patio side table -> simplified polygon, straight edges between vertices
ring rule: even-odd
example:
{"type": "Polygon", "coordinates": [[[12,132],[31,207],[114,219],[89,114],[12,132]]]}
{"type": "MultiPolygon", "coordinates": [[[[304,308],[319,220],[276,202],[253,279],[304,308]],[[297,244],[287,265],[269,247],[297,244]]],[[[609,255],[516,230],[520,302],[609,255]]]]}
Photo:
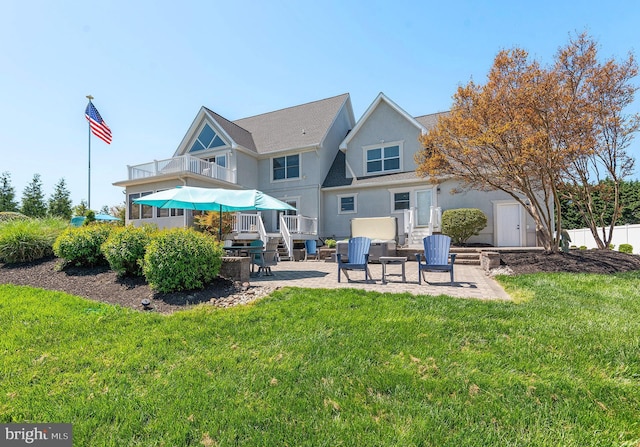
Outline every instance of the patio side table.
{"type": "Polygon", "coordinates": [[[382,283],[385,284],[387,283],[386,276],[402,276],[402,282],[406,282],[405,268],[405,264],[407,260],[407,257],[383,257],[385,256],[379,258],[379,261],[382,266],[382,283]],[[386,268],[388,264],[400,264],[402,269],[400,274],[386,274],[386,268]]]}

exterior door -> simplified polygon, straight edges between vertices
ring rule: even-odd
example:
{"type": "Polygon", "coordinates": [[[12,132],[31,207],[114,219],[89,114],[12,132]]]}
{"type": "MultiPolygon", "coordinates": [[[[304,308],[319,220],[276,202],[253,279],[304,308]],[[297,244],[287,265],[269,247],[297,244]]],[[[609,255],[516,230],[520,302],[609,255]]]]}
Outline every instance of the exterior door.
{"type": "Polygon", "coordinates": [[[416,191],[416,227],[425,227],[429,226],[430,220],[430,211],[433,200],[433,192],[433,189],[423,190],[416,191]]]}
{"type": "Polygon", "coordinates": [[[504,247],[518,247],[522,246],[521,231],[521,206],[517,203],[497,204],[497,246],[504,247]]]}

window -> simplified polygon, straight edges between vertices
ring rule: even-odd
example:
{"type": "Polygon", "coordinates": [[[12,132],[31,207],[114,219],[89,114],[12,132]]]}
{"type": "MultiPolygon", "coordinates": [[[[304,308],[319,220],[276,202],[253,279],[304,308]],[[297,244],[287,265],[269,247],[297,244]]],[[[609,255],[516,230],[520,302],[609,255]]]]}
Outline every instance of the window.
{"type": "Polygon", "coordinates": [[[338,214],[345,214],[356,213],[357,211],[356,195],[344,195],[342,196],[338,196],[339,205],[338,214]]]}
{"type": "Polygon", "coordinates": [[[223,155],[218,155],[214,157],[206,158],[205,160],[211,163],[214,163],[222,167],[227,167],[227,154],[221,154],[223,155]]]}
{"type": "Polygon", "coordinates": [[[151,194],[151,192],[145,192],[141,193],[129,194],[129,220],[142,219],[148,219],[153,217],[153,207],[149,205],[142,205],[134,203],[134,199],[136,199],[151,194]]]}
{"type": "Polygon", "coordinates": [[[396,144],[391,146],[372,148],[366,150],[366,172],[369,174],[400,170],[400,146],[396,144]]]}
{"type": "Polygon", "coordinates": [[[202,150],[210,149],[222,146],[226,144],[214,130],[207,124],[205,124],[198,137],[191,147],[190,152],[194,152],[202,150]]]}
{"type": "Polygon", "coordinates": [[[290,155],[292,156],[278,157],[272,159],[273,164],[273,181],[291,179],[300,177],[300,164],[299,155],[290,155]]]}
{"type": "Polygon", "coordinates": [[[394,193],[394,210],[397,211],[408,209],[410,208],[410,192],[402,192],[400,193],[394,193]]]}
{"type": "MultiPolygon", "coordinates": [[[[170,217],[183,216],[184,214],[184,209],[172,208],[158,208],[160,207],[156,208],[156,214],[158,218],[163,217],[170,217]]],[[[156,191],[159,192],[163,190],[161,190],[156,191]]]]}

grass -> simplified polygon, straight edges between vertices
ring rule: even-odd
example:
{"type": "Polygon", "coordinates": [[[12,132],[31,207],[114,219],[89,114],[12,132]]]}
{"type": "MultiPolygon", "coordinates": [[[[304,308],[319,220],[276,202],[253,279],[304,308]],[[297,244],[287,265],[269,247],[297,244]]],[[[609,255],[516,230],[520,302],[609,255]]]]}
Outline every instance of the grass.
{"type": "Polygon", "coordinates": [[[353,446],[373,445],[432,446],[637,446],[640,442],[640,293],[638,272],[611,276],[552,274],[500,278],[506,288],[521,299],[519,303],[489,302],[439,297],[369,293],[353,290],[284,289],[253,305],[220,310],[205,306],[168,316],[140,313],[63,294],[24,287],[0,285],[0,422],[69,422],[74,424],[74,445],[109,446],[224,446],[228,445],[353,446]]]}

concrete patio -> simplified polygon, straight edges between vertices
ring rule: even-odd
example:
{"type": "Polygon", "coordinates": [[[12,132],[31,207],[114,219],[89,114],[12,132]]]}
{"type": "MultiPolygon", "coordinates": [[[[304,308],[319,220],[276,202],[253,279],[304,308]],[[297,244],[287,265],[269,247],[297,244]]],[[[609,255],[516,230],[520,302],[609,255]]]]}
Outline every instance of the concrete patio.
{"type": "Polygon", "coordinates": [[[373,278],[368,284],[364,282],[364,272],[360,271],[349,272],[350,282],[342,275],[342,282],[338,283],[337,276],[337,266],[336,262],[314,261],[282,261],[272,268],[273,276],[253,276],[249,279],[252,285],[263,285],[273,287],[285,287],[324,288],[328,289],[343,288],[353,288],[384,293],[410,293],[416,295],[437,295],[444,294],[456,297],[464,298],[512,300],[500,285],[479,266],[473,265],[456,264],[454,272],[455,276],[453,286],[449,282],[449,273],[427,273],[426,279],[430,282],[418,285],[418,267],[415,261],[406,261],[406,282],[401,282],[401,265],[387,265],[387,283],[381,283],[382,269],[380,264],[374,263],[370,264],[370,271],[373,278]]]}

